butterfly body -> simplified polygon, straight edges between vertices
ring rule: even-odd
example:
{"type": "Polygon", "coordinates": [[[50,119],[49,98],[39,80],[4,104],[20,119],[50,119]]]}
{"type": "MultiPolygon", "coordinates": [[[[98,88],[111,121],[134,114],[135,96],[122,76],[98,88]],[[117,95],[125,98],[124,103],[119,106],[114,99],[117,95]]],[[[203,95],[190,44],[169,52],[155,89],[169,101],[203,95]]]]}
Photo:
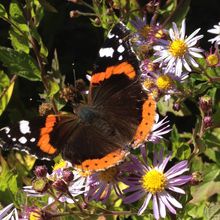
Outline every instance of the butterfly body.
{"type": "Polygon", "coordinates": [[[132,50],[127,37],[130,33],[124,25],[119,22],[111,31],[99,52],[95,68],[91,77],[88,99],[88,103],[79,105],[74,114],[60,115],[50,115],[43,117],[38,117],[31,121],[21,121],[17,124],[0,129],[0,144],[4,149],[11,148],[25,151],[36,156],[41,159],[51,159],[61,152],[64,159],[68,160],[83,170],[97,171],[102,170],[115,165],[122,161],[128,153],[126,148],[130,143],[135,147],[145,139],[150,132],[154,122],[155,112],[155,101],[143,89],[140,80],[140,73],[138,60],[132,50]]]}

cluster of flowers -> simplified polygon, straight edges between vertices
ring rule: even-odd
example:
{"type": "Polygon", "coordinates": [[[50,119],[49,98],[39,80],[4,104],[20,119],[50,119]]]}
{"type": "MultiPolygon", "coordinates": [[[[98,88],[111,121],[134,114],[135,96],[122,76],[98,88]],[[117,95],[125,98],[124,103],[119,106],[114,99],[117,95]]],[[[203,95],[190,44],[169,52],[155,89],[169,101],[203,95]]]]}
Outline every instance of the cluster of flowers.
{"type": "MultiPolygon", "coordinates": [[[[143,199],[144,201],[137,214],[142,215],[146,209],[151,199],[153,200],[153,212],[155,219],[164,218],[166,215],[166,207],[171,213],[176,214],[175,208],[182,208],[182,205],[173,197],[172,192],[183,194],[185,194],[185,191],[179,187],[191,181],[192,177],[191,175],[181,175],[189,170],[187,161],[182,161],[170,168],[166,169],[167,164],[171,157],[171,154],[163,158],[163,151],[154,154],[153,162],[152,165],[148,165],[145,148],[143,146],[141,151],[142,161],[134,155],[130,155],[127,161],[119,165],[100,172],[90,173],[74,170],[70,164],[70,163],[64,161],[55,167],[54,171],[49,175],[45,166],[40,166],[36,167],[35,172],[36,177],[31,186],[24,187],[24,191],[30,196],[39,197],[44,196],[47,192],[50,196],[48,200],[48,204],[51,204],[56,201],[71,203],[75,203],[82,210],[87,210],[78,201],[79,196],[83,197],[84,203],[89,206],[89,202],[93,200],[106,203],[112,193],[113,193],[126,204],[130,204],[143,199]]],[[[44,212],[35,206],[30,208],[25,208],[19,219],[30,219],[30,216],[36,217],[32,219],[41,219],[42,216],[48,216],[52,214],[44,212]]]]}
{"type": "MultiPolygon", "coordinates": [[[[141,154],[140,158],[131,153],[125,161],[117,166],[110,168],[106,170],[94,173],[83,172],[75,169],[67,162],[63,161],[61,166],[55,167],[53,173],[49,175],[45,166],[36,167],[35,172],[36,177],[33,181],[31,186],[23,187],[28,196],[39,196],[50,195],[48,201],[49,205],[55,202],[65,202],[74,204],[82,211],[86,212],[90,201],[99,201],[105,203],[113,193],[126,204],[134,203],[140,200],[144,201],[136,214],[142,215],[146,210],[151,199],[152,199],[153,214],[155,219],[165,218],[167,208],[171,214],[176,214],[176,208],[182,208],[182,206],[173,196],[174,193],[184,194],[186,192],[180,187],[192,181],[192,175],[182,175],[189,170],[188,163],[185,159],[167,170],[166,166],[171,158],[171,155],[164,157],[163,151],[155,152],[151,165],[147,160],[147,155],[145,145],[140,147],[141,154]],[[85,207],[79,202],[82,198],[85,207]]],[[[164,29],[159,25],[147,25],[145,20],[138,19],[132,22],[137,31],[132,38],[134,45],[142,60],[141,68],[142,72],[143,85],[145,89],[156,95],[159,98],[164,95],[166,99],[173,93],[177,92],[177,86],[178,82],[182,82],[188,77],[188,73],[199,66],[195,58],[202,58],[203,50],[195,46],[204,35],[197,35],[200,29],[196,29],[188,38],[185,33],[185,20],[182,21],[182,25],[180,31],[175,23],[169,31],[164,29]],[[153,51],[153,55],[148,55],[153,51]]],[[[18,219],[30,219],[35,216],[33,219],[41,219],[42,215],[49,216],[50,214],[36,207],[32,208],[25,208],[20,217],[13,205],[10,205],[0,212],[0,218],[9,219],[8,216],[18,219]]],[[[160,121],[158,115],[155,124],[150,135],[146,141],[159,142],[162,136],[170,131],[169,121],[165,118],[160,121]]],[[[208,31],[218,36],[210,40],[215,46],[216,49],[214,53],[210,52],[206,57],[207,64],[210,66],[215,66],[219,65],[218,45],[220,44],[220,24],[208,31]]],[[[210,103],[202,101],[201,106],[202,111],[206,111],[205,116],[210,113],[210,103]]]]}
{"type": "Polygon", "coordinates": [[[137,31],[132,40],[134,46],[138,52],[142,61],[141,68],[143,72],[143,82],[145,89],[153,93],[158,98],[164,96],[167,101],[172,94],[178,94],[177,85],[185,81],[188,77],[189,73],[194,71],[200,66],[196,60],[205,56],[207,65],[211,67],[215,67],[220,65],[220,60],[218,46],[220,43],[220,25],[215,25],[213,29],[208,30],[208,32],[218,35],[208,41],[214,44],[215,50],[213,54],[212,50],[212,46],[209,53],[204,52],[204,50],[198,47],[198,42],[204,35],[197,35],[200,30],[200,28],[196,30],[189,36],[186,35],[186,26],[184,19],[180,28],[179,30],[175,22],[169,30],[165,29],[160,24],[146,24],[146,19],[137,18],[132,24],[137,31]]]}

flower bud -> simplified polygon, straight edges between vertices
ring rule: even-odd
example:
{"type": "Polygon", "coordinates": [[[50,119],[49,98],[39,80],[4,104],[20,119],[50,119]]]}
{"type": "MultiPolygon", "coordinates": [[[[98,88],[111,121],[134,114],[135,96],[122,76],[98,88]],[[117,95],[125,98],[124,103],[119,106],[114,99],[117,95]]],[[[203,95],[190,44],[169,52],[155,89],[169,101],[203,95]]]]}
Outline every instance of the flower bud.
{"type": "Polygon", "coordinates": [[[180,109],[180,104],[176,102],[176,103],[173,104],[173,110],[175,111],[179,111],[180,109]]]}
{"type": "Polygon", "coordinates": [[[213,125],[213,121],[211,116],[205,116],[203,120],[204,124],[204,128],[209,128],[213,125]]]}
{"type": "Polygon", "coordinates": [[[201,172],[193,172],[192,175],[192,179],[190,180],[190,184],[193,185],[197,185],[203,181],[203,178],[201,172]]]}
{"type": "Polygon", "coordinates": [[[34,179],[32,182],[32,186],[34,190],[40,193],[41,193],[45,192],[48,188],[48,182],[46,178],[37,178],[38,179],[34,179]]]}
{"type": "Polygon", "coordinates": [[[41,178],[42,177],[46,177],[47,171],[47,167],[44,165],[40,166],[38,166],[36,167],[34,172],[37,177],[41,178]]]}
{"type": "Polygon", "coordinates": [[[79,17],[80,16],[80,12],[77,10],[73,10],[71,11],[70,12],[70,18],[79,17]]]}
{"type": "Polygon", "coordinates": [[[67,183],[71,182],[74,178],[73,172],[69,170],[64,170],[63,173],[63,180],[67,183]]]}
{"type": "Polygon", "coordinates": [[[199,105],[201,109],[204,113],[208,113],[211,112],[212,108],[212,102],[211,97],[207,96],[202,96],[204,97],[200,97],[199,101],[199,105]]]}
{"type": "Polygon", "coordinates": [[[52,186],[58,191],[63,192],[67,192],[68,191],[68,187],[66,183],[61,179],[57,179],[57,180],[53,182],[52,186]]]}

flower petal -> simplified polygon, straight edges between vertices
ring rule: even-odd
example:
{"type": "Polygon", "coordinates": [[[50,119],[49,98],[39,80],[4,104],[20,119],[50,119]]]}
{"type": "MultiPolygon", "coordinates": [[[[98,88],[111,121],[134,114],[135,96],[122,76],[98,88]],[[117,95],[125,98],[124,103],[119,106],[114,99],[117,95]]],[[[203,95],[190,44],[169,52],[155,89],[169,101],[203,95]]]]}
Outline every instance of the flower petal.
{"type": "Polygon", "coordinates": [[[168,184],[172,186],[176,186],[183,185],[190,181],[192,178],[192,176],[187,175],[183,175],[185,176],[181,176],[173,179],[168,180],[168,184]]]}
{"type": "Polygon", "coordinates": [[[143,204],[139,210],[138,213],[138,215],[142,215],[145,210],[147,207],[150,200],[152,196],[152,194],[150,193],[148,193],[146,198],[145,199],[143,204]]]}
{"type": "Polygon", "coordinates": [[[164,218],[166,217],[166,209],[165,205],[160,198],[159,196],[158,201],[159,199],[159,205],[160,215],[163,219],[164,218]]]}
{"type": "Polygon", "coordinates": [[[155,219],[159,219],[160,217],[158,204],[157,200],[157,196],[155,195],[153,195],[153,212],[155,219]]]}
{"type": "Polygon", "coordinates": [[[188,167],[188,162],[189,161],[185,160],[183,161],[182,161],[178,163],[169,169],[165,174],[167,176],[168,176],[175,173],[180,170],[184,169],[188,167]]]}
{"type": "Polygon", "coordinates": [[[171,213],[176,214],[176,211],[168,201],[165,195],[163,194],[165,193],[160,193],[158,196],[169,210],[171,213]]]}
{"type": "Polygon", "coordinates": [[[177,208],[182,208],[182,205],[173,197],[169,194],[170,193],[165,192],[165,195],[168,200],[171,204],[177,208]]]}
{"type": "Polygon", "coordinates": [[[185,191],[182,189],[178,187],[172,186],[168,186],[167,188],[172,191],[182,194],[185,194],[185,191]]]}
{"type": "Polygon", "coordinates": [[[138,191],[124,198],[123,201],[125,204],[132,203],[142,198],[145,194],[146,193],[142,190],[138,191]]]}

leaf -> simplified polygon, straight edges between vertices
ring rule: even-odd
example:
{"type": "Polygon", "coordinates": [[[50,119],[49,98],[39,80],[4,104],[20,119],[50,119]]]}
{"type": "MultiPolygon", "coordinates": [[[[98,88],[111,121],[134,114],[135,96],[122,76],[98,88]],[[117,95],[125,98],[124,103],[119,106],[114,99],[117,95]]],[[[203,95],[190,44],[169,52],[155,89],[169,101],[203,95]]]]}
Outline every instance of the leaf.
{"type": "Polygon", "coordinates": [[[12,82],[10,86],[10,81],[6,74],[2,71],[0,71],[0,116],[3,113],[6,107],[10,100],[12,93],[13,93],[14,83],[13,84],[12,82]]]}
{"type": "Polygon", "coordinates": [[[17,51],[22,51],[28,54],[30,50],[27,38],[26,38],[15,30],[13,29],[12,28],[9,32],[10,37],[13,48],[17,51]]]}
{"type": "Polygon", "coordinates": [[[58,13],[57,9],[48,2],[45,0],[39,0],[40,4],[48,11],[51,12],[58,13]]]}
{"type": "Polygon", "coordinates": [[[14,194],[18,191],[17,180],[17,175],[16,175],[11,171],[10,171],[8,166],[6,162],[2,156],[0,154],[0,162],[1,166],[0,181],[0,191],[6,191],[8,189],[14,194]]]}
{"type": "Polygon", "coordinates": [[[54,79],[53,82],[51,79],[49,82],[50,87],[50,91],[48,95],[48,97],[52,97],[58,92],[60,88],[58,82],[57,83],[54,79]]]}
{"type": "Polygon", "coordinates": [[[159,110],[160,114],[162,114],[164,117],[167,113],[168,112],[172,112],[174,115],[179,116],[186,116],[191,115],[191,113],[185,105],[184,103],[181,103],[181,107],[179,111],[175,111],[173,108],[174,103],[174,99],[170,98],[168,101],[164,101],[162,100],[157,103],[157,106],[159,110]]]}
{"type": "Polygon", "coordinates": [[[8,16],[4,6],[1,4],[0,5],[0,17],[3,17],[8,18],[8,16]]]}
{"type": "Polygon", "coordinates": [[[204,217],[208,220],[210,220],[219,219],[220,215],[220,204],[219,202],[217,203],[211,203],[205,206],[204,211],[204,217]]]}
{"type": "Polygon", "coordinates": [[[32,27],[33,28],[29,31],[31,31],[31,35],[36,39],[40,47],[40,54],[44,56],[46,58],[48,55],[48,51],[43,42],[41,37],[37,31],[37,29],[32,27]]]}
{"type": "Polygon", "coordinates": [[[16,0],[12,0],[9,7],[9,12],[10,16],[15,22],[19,24],[22,23],[20,24],[25,24],[26,22],[25,18],[24,17],[23,13],[20,7],[19,6],[18,2],[16,0]]]}
{"type": "Polygon", "coordinates": [[[10,20],[14,25],[11,26],[11,27],[16,30],[18,29],[13,26],[15,25],[17,27],[23,32],[27,32],[27,33],[29,32],[29,28],[27,24],[26,25],[26,20],[20,7],[17,1],[16,0],[12,0],[12,2],[10,4],[9,8],[10,20]]]}
{"type": "Polygon", "coordinates": [[[3,64],[6,68],[7,67],[9,71],[13,74],[15,74],[23,77],[29,80],[34,81],[41,81],[41,74],[39,68],[36,66],[35,62],[31,56],[23,52],[19,52],[14,50],[10,48],[2,47],[0,47],[0,60],[3,64]]]}

